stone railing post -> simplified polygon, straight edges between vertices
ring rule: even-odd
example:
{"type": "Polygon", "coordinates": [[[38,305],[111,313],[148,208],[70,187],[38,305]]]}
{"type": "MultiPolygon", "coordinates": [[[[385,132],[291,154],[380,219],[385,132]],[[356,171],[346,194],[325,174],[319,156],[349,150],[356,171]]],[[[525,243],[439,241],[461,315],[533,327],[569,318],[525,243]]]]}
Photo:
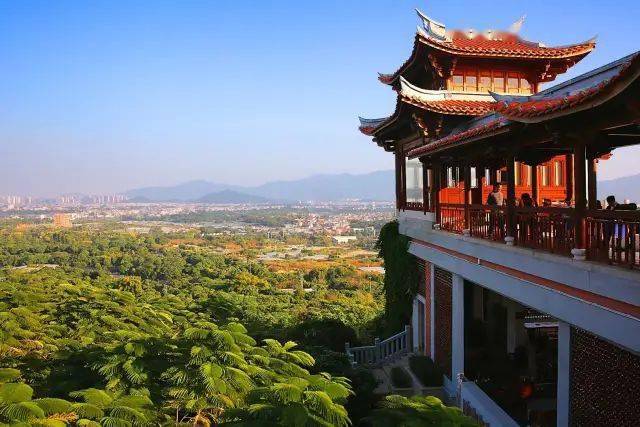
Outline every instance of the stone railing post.
{"type": "Polygon", "coordinates": [[[354,357],[350,350],[350,344],[349,342],[345,342],[345,351],[348,358],[352,366],[353,364],[354,366],[355,362],[354,357]]]}
{"type": "Polygon", "coordinates": [[[405,325],[405,329],[404,330],[405,334],[406,352],[408,353],[412,351],[412,339],[411,326],[409,325],[405,325]]]}
{"type": "Polygon", "coordinates": [[[374,353],[374,364],[378,364],[382,361],[382,357],[380,344],[380,340],[377,336],[374,340],[374,344],[375,348],[374,353]]]}

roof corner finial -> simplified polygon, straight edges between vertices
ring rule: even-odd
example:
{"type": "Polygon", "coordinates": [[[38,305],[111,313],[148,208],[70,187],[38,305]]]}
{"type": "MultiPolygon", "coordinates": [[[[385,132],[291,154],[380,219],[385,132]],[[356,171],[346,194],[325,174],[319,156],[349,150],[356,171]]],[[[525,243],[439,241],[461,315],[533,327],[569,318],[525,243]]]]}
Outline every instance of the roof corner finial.
{"type": "Polygon", "coordinates": [[[516,34],[518,34],[520,31],[525,21],[526,15],[523,15],[509,27],[509,32],[516,34]]]}
{"type": "Polygon", "coordinates": [[[415,9],[418,15],[422,22],[423,29],[424,29],[428,36],[441,40],[446,40],[446,26],[430,18],[423,13],[419,9],[415,9]]]}

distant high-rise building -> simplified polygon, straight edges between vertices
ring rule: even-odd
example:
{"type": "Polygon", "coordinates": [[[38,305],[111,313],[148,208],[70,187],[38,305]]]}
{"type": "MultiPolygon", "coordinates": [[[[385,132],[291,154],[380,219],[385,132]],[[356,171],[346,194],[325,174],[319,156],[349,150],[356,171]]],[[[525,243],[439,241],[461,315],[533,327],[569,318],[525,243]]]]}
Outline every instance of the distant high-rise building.
{"type": "Polygon", "coordinates": [[[55,213],[53,216],[53,222],[55,227],[63,228],[67,228],[72,227],[71,218],[70,214],[66,213],[55,213]]]}

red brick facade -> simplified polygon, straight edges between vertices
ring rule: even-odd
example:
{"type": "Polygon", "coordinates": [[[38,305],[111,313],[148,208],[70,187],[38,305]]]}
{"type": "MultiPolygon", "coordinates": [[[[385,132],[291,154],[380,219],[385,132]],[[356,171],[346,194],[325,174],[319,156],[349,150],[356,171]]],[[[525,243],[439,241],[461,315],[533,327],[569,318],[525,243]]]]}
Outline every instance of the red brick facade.
{"type": "Polygon", "coordinates": [[[425,261],[424,272],[425,270],[424,279],[424,286],[425,310],[424,312],[425,316],[425,354],[433,359],[434,355],[431,352],[431,264],[425,261]]]}
{"type": "Polygon", "coordinates": [[[452,274],[445,270],[435,267],[434,270],[434,305],[435,323],[434,327],[435,355],[434,361],[436,362],[449,378],[451,378],[452,330],[452,274]]]}
{"type": "Polygon", "coordinates": [[[584,426],[629,427],[640,425],[640,357],[605,341],[592,334],[577,328],[571,329],[570,380],[570,426],[584,426]]]}

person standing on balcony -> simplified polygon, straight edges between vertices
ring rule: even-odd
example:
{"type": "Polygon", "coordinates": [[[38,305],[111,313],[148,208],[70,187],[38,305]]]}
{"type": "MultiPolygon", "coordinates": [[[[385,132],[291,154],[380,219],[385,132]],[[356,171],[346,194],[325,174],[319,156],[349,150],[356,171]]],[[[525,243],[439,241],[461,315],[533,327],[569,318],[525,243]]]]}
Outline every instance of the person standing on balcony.
{"type": "Polygon", "coordinates": [[[490,192],[487,198],[487,205],[494,206],[501,206],[505,203],[504,197],[501,191],[501,183],[494,183],[493,186],[492,192],[490,192]]]}
{"type": "MultiPolygon", "coordinates": [[[[495,236],[494,233],[496,230],[496,226],[498,226],[499,230],[502,231],[502,213],[497,210],[491,209],[489,214],[489,218],[488,237],[496,240],[500,240],[502,236],[495,236]]],[[[505,202],[504,197],[501,191],[501,184],[497,182],[493,184],[492,192],[490,192],[487,198],[487,205],[494,207],[502,206],[505,202]]]]}
{"type": "Polygon", "coordinates": [[[521,197],[520,203],[521,207],[529,208],[534,207],[536,207],[535,201],[532,198],[529,193],[523,193],[521,197]]]}

